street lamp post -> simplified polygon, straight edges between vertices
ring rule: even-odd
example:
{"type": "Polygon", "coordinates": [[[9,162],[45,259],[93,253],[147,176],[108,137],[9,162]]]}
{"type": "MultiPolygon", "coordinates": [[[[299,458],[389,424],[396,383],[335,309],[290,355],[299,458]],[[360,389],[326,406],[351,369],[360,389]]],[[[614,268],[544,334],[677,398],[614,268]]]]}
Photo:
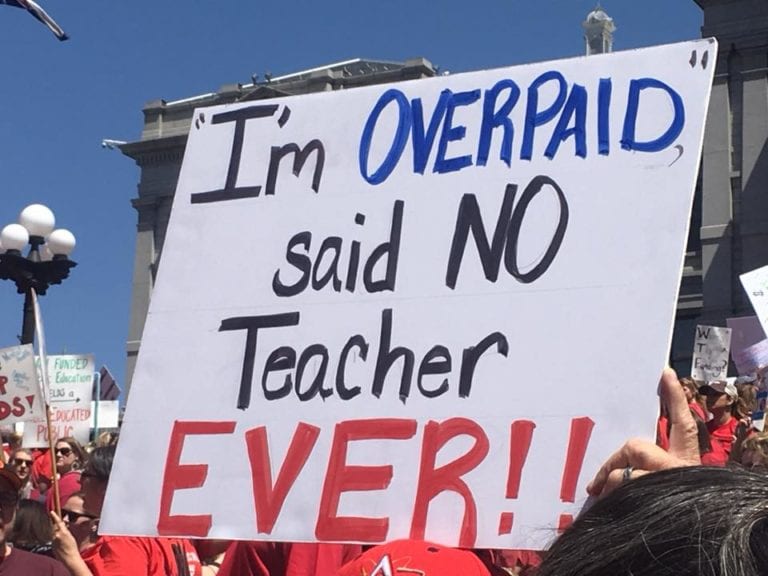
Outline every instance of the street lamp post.
{"type": "Polygon", "coordinates": [[[0,279],[13,281],[19,294],[25,294],[22,330],[20,340],[21,344],[29,344],[34,342],[34,312],[31,288],[39,295],[44,295],[50,285],[59,284],[68,277],[70,269],[77,264],[68,258],[76,243],[74,235],[66,229],[54,229],[55,219],[53,212],[42,204],[33,204],[23,209],[19,217],[19,222],[6,225],[0,233],[0,279]],[[25,257],[22,252],[28,244],[30,249],[25,257]]]}

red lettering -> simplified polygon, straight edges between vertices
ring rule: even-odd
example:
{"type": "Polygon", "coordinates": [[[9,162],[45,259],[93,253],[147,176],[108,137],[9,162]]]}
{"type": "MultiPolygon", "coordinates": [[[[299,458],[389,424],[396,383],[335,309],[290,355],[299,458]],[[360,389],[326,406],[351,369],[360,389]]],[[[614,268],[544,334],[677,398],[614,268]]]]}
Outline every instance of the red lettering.
{"type": "Polygon", "coordinates": [[[208,469],[207,464],[181,465],[180,460],[185,437],[191,435],[232,434],[237,423],[233,421],[221,422],[175,421],[170,438],[164,473],[157,530],[159,535],[179,535],[201,537],[206,537],[211,526],[212,518],[210,514],[200,515],[170,515],[174,492],[180,489],[198,488],[204,485],[208,469]]]}
{"type": "Polygon", "coordinates": [[[319,510],[315,533],[317,539],[325,541],[337,541],[352,540],[360,542],[380,542],[386,540],[389,524],[389,518],[343,517],[337,516],[341,493],[351,491],[370,491],[386,489],[390,484],[393,473],[392,465],[376,466],[346,466],[348,444],[354,441],[378,439],[406,440],[413,437],[417,430],[417,421],[408,419],[370,419],[340,422],[336,425],[319,510]]]}
{"type": "Polygon", "coordinates": [[[246,432],[245,437],[251,468],[254,500],[258,532],[267,534],[271,533],[286,497],[314,447],[320,432],[319,428],[299,421],[273,487],[266,427],[259,427],[246,432]]]}
{"type": "Polygon", "coordinates": [[[6,393],[6,385],[9,379],[5,376],[0,376],[0,394],[5,395],[6,393]]]}
{"type": "Polygon", "coordinates": [[[8,403],[4,401],[0,401],[0,420],[4,420],[5,419],[10,415],[11,411],[10,405],[8,403]]]}
{"type": "Polygon", "coordinates": [[[11,409],[11,413],[16,417],[20,417],[24,415],[25,411],[25,407],[22,403],[22,399],[18,397],[14,397],[13,402],[12,400],[13,409],[11,409]]]}
{"type": "Polygon", "coordinates": [[[412,539],[424,540],[428,510],[431,500],[444,491],[453,491],[460,495],[466,504],[460,533],[458,547],[474,548],[477,530],[477,509],[471,490],[460,477],[475,468],[485,457],[489,450],[489,442],[487,436],[479,425],[471,420],[463,418],[453,418],[440,423],[430,421],[425,428],[422,449],[421,462],[410,535],[412,539]],[[464,455],[438,468],[434,468],[437,454],[450,440],[461,435],[474,437],[475,443],[464,455]]]}

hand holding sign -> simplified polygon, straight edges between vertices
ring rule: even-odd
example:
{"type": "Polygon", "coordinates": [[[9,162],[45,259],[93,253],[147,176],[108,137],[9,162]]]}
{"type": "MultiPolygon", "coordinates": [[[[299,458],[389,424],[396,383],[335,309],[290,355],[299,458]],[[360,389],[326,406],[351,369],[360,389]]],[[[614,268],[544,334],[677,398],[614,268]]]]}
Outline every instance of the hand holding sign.
{"type": "Polygon", "coordinates": [[[605,462],[587,488],[590,495],[599,496],[610,492],[625,480],[655,471],[676,467],[696,465],[701,463],[698,445],[697,427],[690,410],[684,391],[672,369],[668,368],[663,371],[659,386],[659,392],[670,421],[670,447],[668,452],[646,440],[633,439],[627,442],[605,462]]]}

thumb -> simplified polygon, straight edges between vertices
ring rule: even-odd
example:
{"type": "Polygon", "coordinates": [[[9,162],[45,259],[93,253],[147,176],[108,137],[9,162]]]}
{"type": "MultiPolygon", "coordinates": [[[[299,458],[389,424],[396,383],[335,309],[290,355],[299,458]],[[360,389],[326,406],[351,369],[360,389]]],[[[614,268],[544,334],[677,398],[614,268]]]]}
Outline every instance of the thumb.
{"type": "Polygon", "coordinates": [[[691,465],[700,464],[700,456],[698,438],[698,428],[690,409],[683,389],[674,370],[670,368],[665,368],[662,374],[659,386],[659,391],[662,403],[666,408],[670,424],[669,445],[669,453],[691,465]]]}

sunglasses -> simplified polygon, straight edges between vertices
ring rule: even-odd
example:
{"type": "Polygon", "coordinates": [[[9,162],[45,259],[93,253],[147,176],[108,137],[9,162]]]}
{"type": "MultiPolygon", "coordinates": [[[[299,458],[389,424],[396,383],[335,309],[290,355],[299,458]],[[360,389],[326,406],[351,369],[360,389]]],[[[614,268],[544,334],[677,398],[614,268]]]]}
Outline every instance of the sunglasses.
{"type": "Polygon", "coordinates": [[[14,458],[13,462],[15,466],[19,467],[24,466],[31,467],[33,461],[19,458],[14,458]]]}
{"type": "Polygon", "coordinates": [[[69,456],[72,452],[72,449],[68,447],[63,447],[61,448],[56,448],[54,452],[55,452],[56,456],[60,454],[65,457],[69,456]]]}
{"type": "Polygon", "coordinates": [[[61,516],[63,520],[66,520],[71,523],[75,523],[81,518],[86,518],[90,520],[96,519],[97,517],[93,515],[85,513],[79,513],[71,510],[63,509],[61,511],[61,516]]]}

